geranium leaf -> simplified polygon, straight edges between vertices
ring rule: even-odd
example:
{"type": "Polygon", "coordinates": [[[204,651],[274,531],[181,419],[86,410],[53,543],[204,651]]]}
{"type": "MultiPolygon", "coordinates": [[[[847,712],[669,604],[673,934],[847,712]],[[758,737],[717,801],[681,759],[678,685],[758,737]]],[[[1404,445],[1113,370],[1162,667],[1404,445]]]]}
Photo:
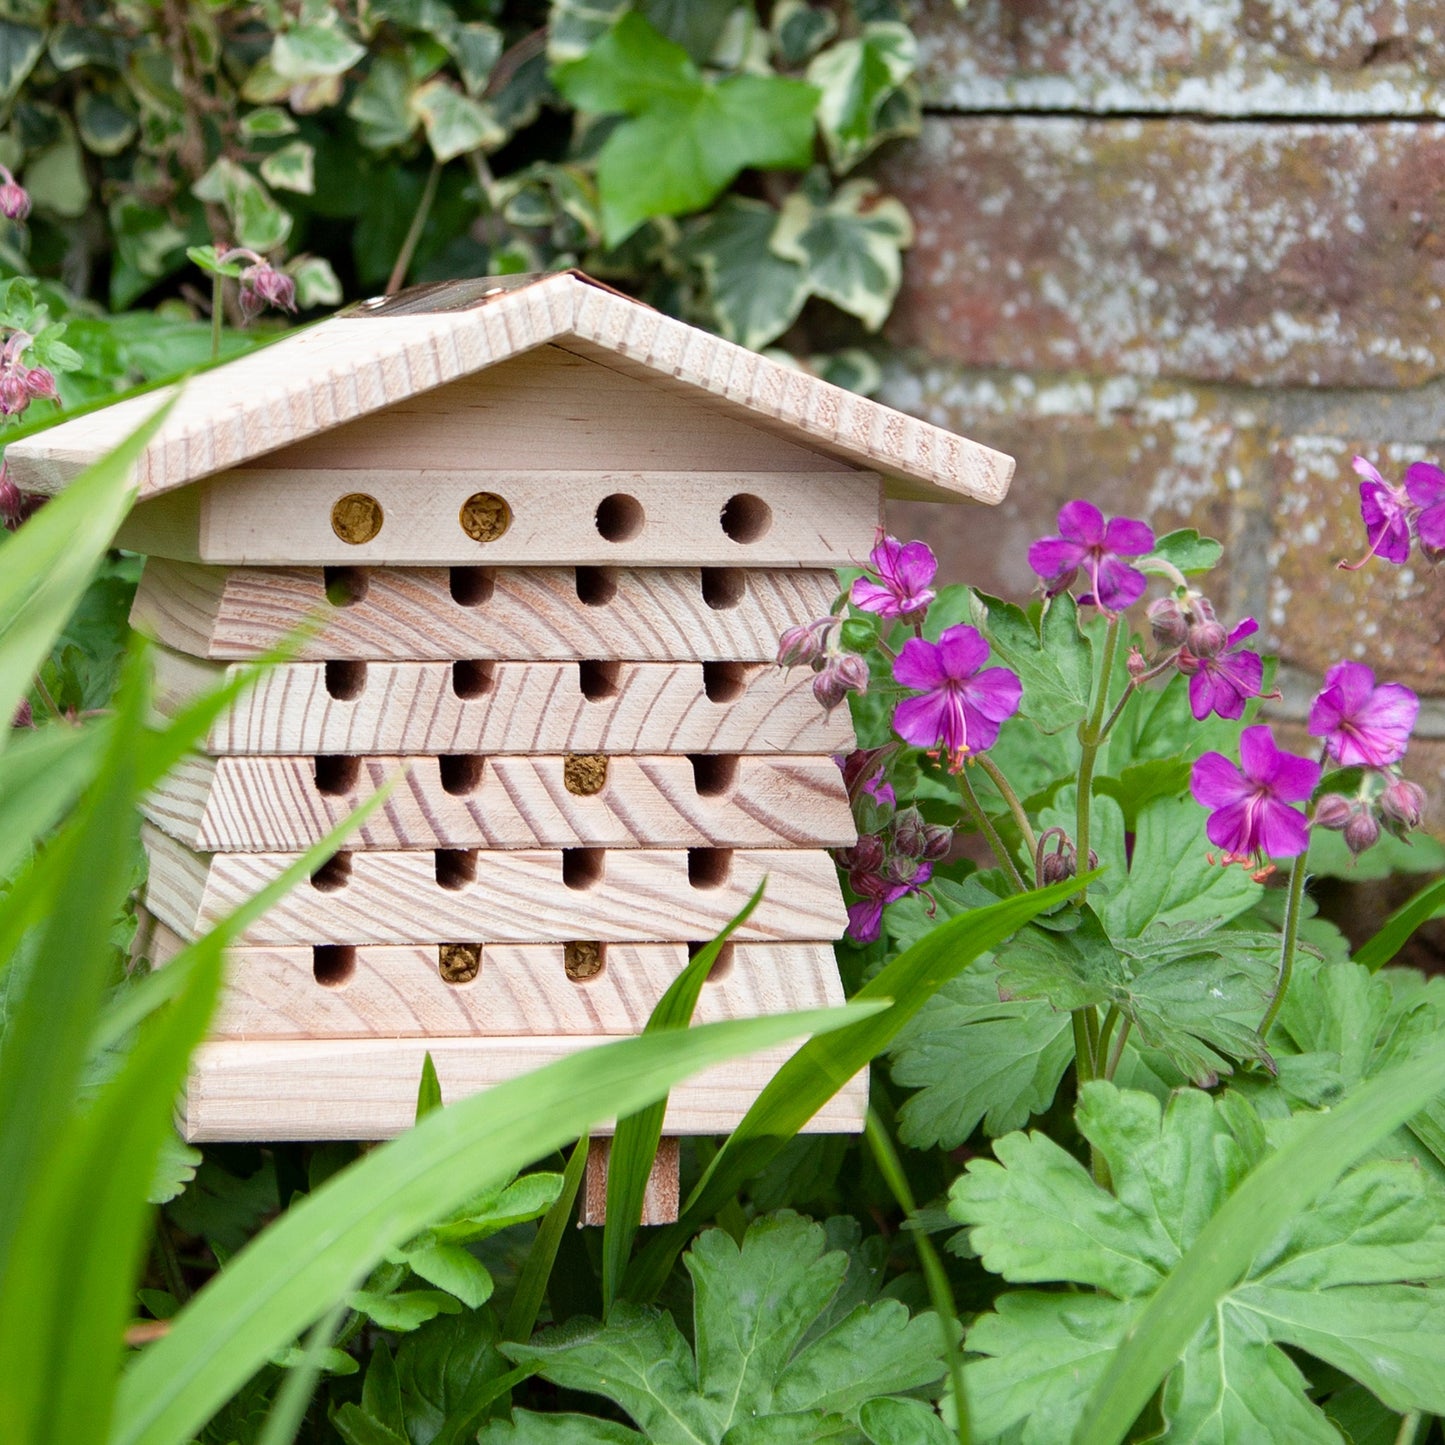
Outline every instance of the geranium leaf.
{"type": "Polygon", "coordinates": [[[1019,674],[1024,690],[1021,710],[1044,734],[1079,725],[1087,713],[1093,684],[1093,654],[1091,641],[1078,629],[1076,604],[1066,593],[1054,598],[1038,624],[1020,606],[977,592],[972,601],[972,622],[985,633],[997,661],[1019,674]]]}
{"type": "Polygon", "coordinates": [[[1180,529],[1167,534],[1157,540],[1151,555],[1163,558],[1186,575],[1203,575],[1217,565],[1223,553],[1223,545],[1211,538],[1201,536],[1195,529],[1180,529]]]}

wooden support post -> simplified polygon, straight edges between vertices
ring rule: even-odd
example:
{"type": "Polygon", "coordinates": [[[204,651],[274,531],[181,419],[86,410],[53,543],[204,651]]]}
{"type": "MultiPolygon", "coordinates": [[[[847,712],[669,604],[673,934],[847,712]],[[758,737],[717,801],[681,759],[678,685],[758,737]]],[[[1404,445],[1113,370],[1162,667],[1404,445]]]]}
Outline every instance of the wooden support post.
{"type": "MultiPolygon", "coordinates": [[[[679,1140],[675,1137],[662,1137],[645,1190],[641,1222],[645,1226],[669,1224],[678,1220],[680,1199],[679,1168],[679,1140]]],[[[590,1142],[585,1174],[581,1223],[588,1225],[605,1224],[608,1169],[612,1143],[611,1138],[596,1138],[590,1142]]]]}

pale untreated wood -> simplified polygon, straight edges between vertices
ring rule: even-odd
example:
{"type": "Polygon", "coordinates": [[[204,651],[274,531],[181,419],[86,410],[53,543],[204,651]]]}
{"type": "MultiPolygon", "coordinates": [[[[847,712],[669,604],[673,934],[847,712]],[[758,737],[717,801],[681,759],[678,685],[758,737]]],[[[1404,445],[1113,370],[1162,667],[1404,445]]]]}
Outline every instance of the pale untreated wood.
{"type": "MultiPolygon", "coordinates": [[[[446,982],[441,972],[438,945],[375,945],[318,954],[308,946],[242,946],[227,951],[224,987],[210,1034],[219,1038],[314,1038],[621,1035],[640,1032],[659,999],[689,960],[687,943],[609,943],[597,954],[598,971],[580,979],[567,973],[565,946],[560,944],[488,944],[481,949],[476,975],[467,982],[446,982]]],[[[700,1023],[832,1006],[844,1002],[833,950],[829,943],[738,943],[727,946],[702,991],[693,1021],[700,1023]]],[[[157,921],[142,954],[163,967],[183,945],[180,936],[157,921]]]]}
{"type": "Polygon", "coordinates": [[[329,602],[322,568],[214,568],[156,558],[147,563],[132,611],[131,622],[140,631],[194,657],[245,659],[267,653],[308,621],[320,625],[297,649],[301,659],[406,660],[507,659],[512,660],[771,661],[783,630],[826,614],[839,589],[831,571],[766,569],[741,571],[742,588],[709,592],[707,571],[693,568],[498,568],[485,579],[442,568],[366,569],[333,580],[333,593],[357,598],[345,606],[329,602]],[[473,604],[455,600],[453,586],[464,596],[487,595],[473,604]]]}
{"type": "MultiPolygon", "coordinates": [[[[287,664],[268,670],[212,728],[203,746],[213,754],[651,753],[844,754],[856,745],[846,706],[825,714],[811,693],[812,674],[804,668],[786,672],[770,663],[619,663],[597,669],[568,663],[501,662],[482,673],[464,671],[460,680],[449,663],[287,664]]],[[[160,646],[153,649],[158,707],[168,715],[235,675],[238,665],[206,662],[160,646]]]]}
{"type": "MultiPolygon", "coordinates": [[[[581,938],[605,941],[659,941],[712,937],[736,914],[766,875],[765,899],[737,935],[739,941],[811,941],[841,937],[847,922],[833,860],[822,850],[599,850],[520,850],[459,854],[356,852],[292,891],[244,933],[241,942],[257,944],[503,942],[550,942],[581,938]]],[[[292,858],[283,854],[196,854],[147,824],[142,833],[151,864],[145,899],[149,911],[179,933],[192,937],[220,920],[282,873],[292,858]]]]}
{"type": "MultiPolygon", "coordinates": [[[[215,1041],[202,1045],[194,1057],[180,1120],[184,1135],[191,1141],[379,1139],[393,1136],[412,1126],[424,1056],[431,1053],[446,1104],[608,1040],[573,1036],[559,1039],[271,1040],[215,1041]]],[[[736,1126],[769,1078],[794,1050],[787,1047],[765,1051],[706,1070],[675,1086],[669,1095],[663,1130],[672,1135],[727,1133],[736,1126]]],[[[867,1071],[850,1080],[804,1127],[803,1132],[860,1132],[867,1105],[867,1071]]],[[[610,1133],[613,1125],[604,1122],[595,1132],[610,1133]]]]}
{"type": "MultiPolygon", "coordinates": [[[[660,1141],[645,1187],[640,1222],[643,1226],[656,1226],[674,1222],[678,1219],[680,1200],[680,1157],[679,1140],[665,1136],[660,1141]]],[[[606,1224],[606,1199],[612,1140],[605,1137],[590,1140],[583,1183],[580,1223],[589,1226],[600,1226],[606,1224]]]]}
{"type": "Polygon", "coordinates": [[[410,464],[323,469],[243,468],[139,505],[119,537],[120,545],[175,559],[237,565],[555,565],[844,567],[863,565],[882,521],[882,486],[876,474],[856,472],[749,472],[726,466],[730,454],[722,449],[693,472],[438,469],[417,456],[410,464]],[[380,529],[367,539],[337,532],[332,511],[340,499],[357,495],[368,497],[380,508],[380,529]],[[477,538],[467,532],[467,503],[480,495],[497,520],[477,538]]]}
{"type": "Polygon", "coordinates": [[[602,757],[569,763],[567,758],[452,755],[439,758],[192,758],[179,765],[145,803],[146,817],[198,852],[301,852],[321,839],[387,780],[403,775],[389,802],[352,835],[357,849],[602,847],[617,848],[849,846],[856,836],[840,768],[831,758],[761,759],[716,754],[689,757],[602,757]]]}
{"type": "MultiPolygon", "coordinates": [[[[347,313],[189,381],[177,405],[141,457],[136,476],[143,497],[165,492],[379,412],[550,343],[650,386],[663,400],[679,393],[718,416],[830,459],[880,472],[889,480],[889,494],[997,503],[1007,491],[1013,460],[662,315],[572,274],[501,281],[477,305],[439,313],[347,313]]],[[[14,481],[25,490],[52,492],[131,434],[163,398],[145,395],[9,444],[7,458],[14,481]]],[[[688,465],[649,459],[645,466],[688,465]]]]}

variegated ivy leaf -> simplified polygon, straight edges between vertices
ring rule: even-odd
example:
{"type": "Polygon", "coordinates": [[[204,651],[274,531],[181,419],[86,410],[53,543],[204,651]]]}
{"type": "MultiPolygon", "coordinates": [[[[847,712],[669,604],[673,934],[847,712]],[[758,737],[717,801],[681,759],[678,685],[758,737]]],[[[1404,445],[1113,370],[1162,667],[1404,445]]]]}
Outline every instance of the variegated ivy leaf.
{"type": "Polygon", "coordinates": [[[551,7],[548,29],[547,54],[553,65],[580,59],[629,8],[630,0],[555,0],[551,7]]]}
{"type": "Polygon", "coordinates": [[[243,115],[240,121],[240,129],[243,136],[249,139],[275,138],[295,133],[298,128],[296,122],[285,109],[275,106],[257,107],[243,115]]]}
{"type": "Polygon", "coordinates": [[[235,230],[235,239],[239,245],[264,253],[281,245],[289,235],[293,224],[292,217],[277,204],[260,180],[234,161],[224,157],[217,160],[192,188],[192,192],[198,199],[222,204],[235,230]]]}
{"type": "Polygon", "coordinates": [[[436,79],[417,89],[410,98],[410,108],[421,118],[434,156],[440,163],[472,151],[493,149],[505,141],[506,133],[497,122],[488,106],[465,95],[443,80],[436,79]]]}
{"type": "Polygon", "coordinates": [[[806,0],[780,0],[773,6],[770,27],[780,60],[788,67],[800,65],[836,35],[838,25],[836,15],[829,9],[814,6],[806,0]]]}
{"type": "Polygon", "coordinates": [[[37,208],[68,218],[82,215],[89,203],[91,192],[90,180],[75,128],[67,117],[62,117],[58,137],[53,143],[29,157],[24,178],[26,188],[37,208]]]}
{"type": "Polygon", "coordinates": [[[0,101],[8,101],[15,93],[41,55],[45,38],[42,30],[7,19],[0,19],[0,101]]]}
{"type": "Polygon", "coordinates": [[[86,149],[95,155],[110,156],[118,154],[128,146],[137,133],[138,123],[132,108],[108,92],[86,90],[77,99],[75,117],[80,138],[86,149]]]}
{"type": "Polygon", "coordinates": [[[347,114],[357,122],[359,141],[370,150],[384,150],[405,144],[418,129],[419,119],[409,105],[414,84],[404,61],[395,55],[382,55],[375,59],[347,107],[347,114]]]}
{"type": "Polygon", "coordinates": [[[885,21],[866,24],[858,37],[840,41],[815,56],[806,72],[808,80],[822,91],[817,115],[836,171],[847,172],[887,137],[916,131],[917,108],[899,107],[894,98],[914,72],[917,55],[916,41],[910,29],[902,23],[885,21]]]}
{"type": "Polygon", "coordinates": [[[275,36],[270,53],[271,67],[278,76],[293,83],[325,76],[339,76],[354,67],[366,54],[365,48],[343,31],[338,23],[301,25],[275,36]]]}
{"type": "Polygon", "coordinates": [[[891,309],[901,281],[901,251],[913,242],[913,227],[907,211],[897,199],[882,196],[873,181],[857,180],[844,183],[832,197],[819,205],[805,186],[786,199],[769,247],[776,256],[800,264],[807,272],[809,290],[862,320],[870,330],[879,330],[891,309]]]}
{"type": "Polygon", "coordinates": [[[778,220],[778,213],[766,203],[732,196],[726,198],[686,240],[684,251],[701,269],[718,329],[725,338],[758,351],[792,325],[808,295],[808,273],[803,266],[769,251],[768,243],[778,220]]]}
{"type": "Polygon", "coordinates": [[[301,310],[325,306],[338,306],[343,299],[342,286],[329,261],[319,256],[300,256],[287,263],[285,270],[295,283],[297,308],[301,310]]]}
{"type": "Polygon", "coordinates": [[[882,370],[877,360],[870,354],[860,348],[845,348],[835,352],[811,355],[809,365],[813,372],[828,382],[863,396],[872,396],[882,384],[882,370]]]}
{"type": "Polygon", "coordinates": [[[308,142],[296,140],[269,154],[261,161],[260,171],[262,178],[274,188],[310,195],[314,190],[314,149],[308,142]]]}

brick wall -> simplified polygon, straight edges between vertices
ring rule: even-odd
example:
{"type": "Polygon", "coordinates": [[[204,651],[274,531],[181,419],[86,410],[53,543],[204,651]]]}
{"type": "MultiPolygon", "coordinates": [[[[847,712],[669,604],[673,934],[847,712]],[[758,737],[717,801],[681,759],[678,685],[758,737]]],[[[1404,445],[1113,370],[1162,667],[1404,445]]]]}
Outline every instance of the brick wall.
{"type": "Polygon", "coordinates": [[[1286,664],[1280,717],[1301,716],[1324,666],[1352,654],[1428,696],[1408,771],[1432,791],[1436,828],[1445,816],[1445,574],[1423,564],[1341,574],[1332,564],[1363,549],[1350,456],[1362,451],[1389,475],[1418,458],[1445,462],[1445,0],[973,0],[961,14],[946,0],[920,6],[927,116],[921,138],[887,153],[880,166],[913,211],[919,232],[887,338],[893,347],[884,400],[1015,454],[1019,474],[1001,515],[894,504],[893,528],[932,540],[950,577],[1017,595],[1031,586],[1024,553],[1070,496],[1152,518],[1158,530],[1192,524],[1230,543],[1231,570],[1215,593],[1223,612],[1255,614],[1286,664]]]}

